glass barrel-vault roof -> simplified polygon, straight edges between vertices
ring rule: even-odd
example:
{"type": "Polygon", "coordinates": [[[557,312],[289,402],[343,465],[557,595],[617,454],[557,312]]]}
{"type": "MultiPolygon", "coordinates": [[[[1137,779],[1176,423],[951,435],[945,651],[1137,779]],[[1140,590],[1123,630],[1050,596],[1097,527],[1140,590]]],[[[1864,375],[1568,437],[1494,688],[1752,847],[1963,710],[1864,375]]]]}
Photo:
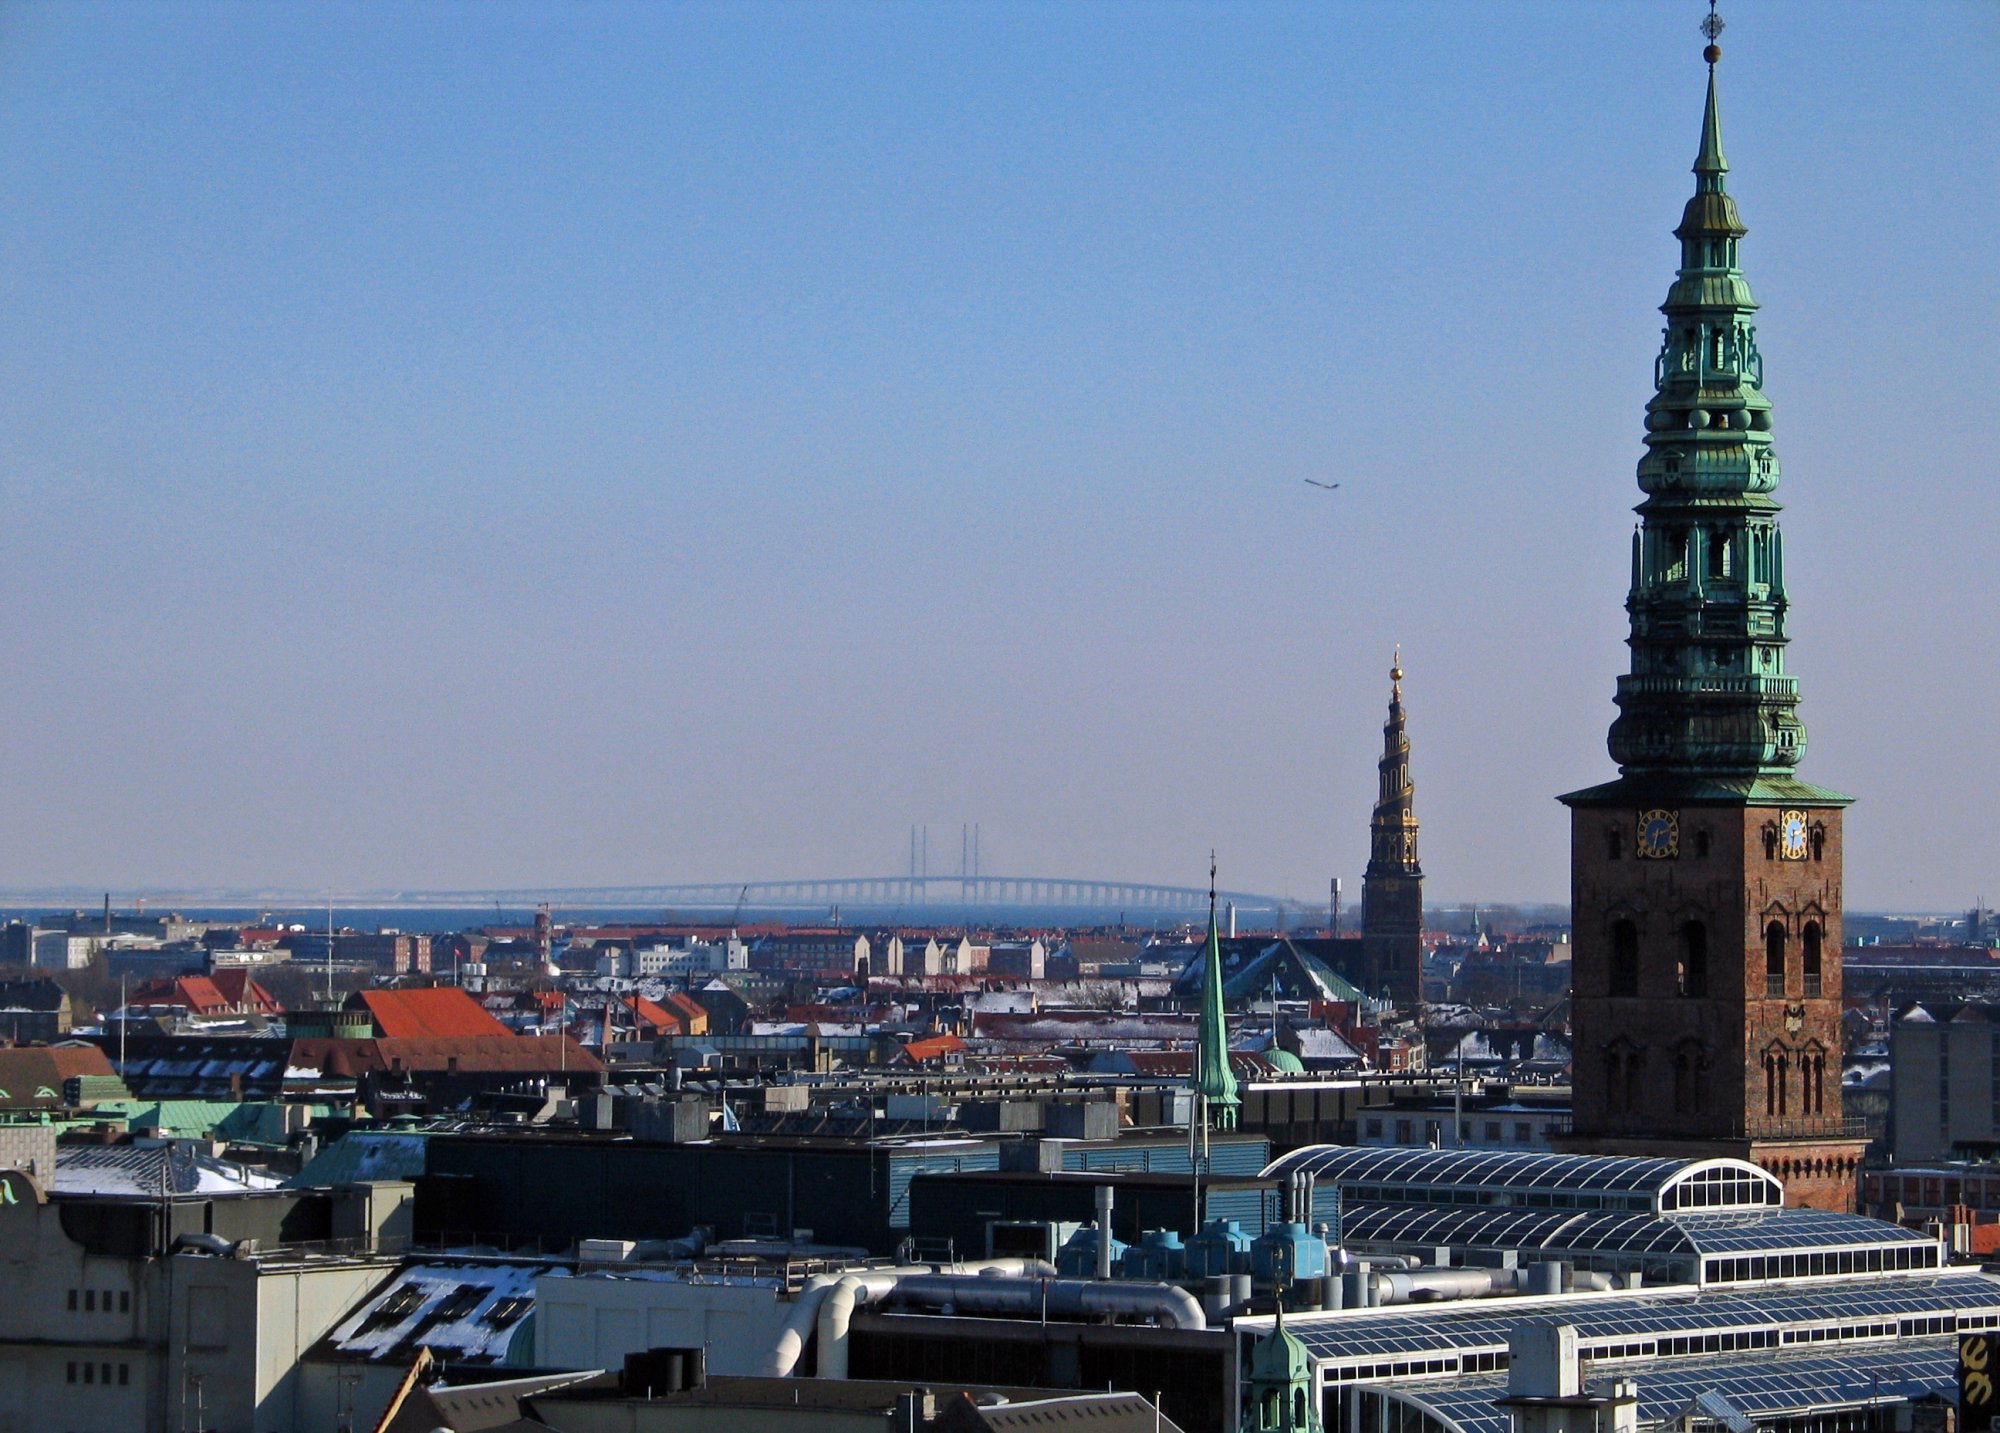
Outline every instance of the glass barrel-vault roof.
{"type": "Polygon", "coordinates": [[[1532,1251],[1667,1253],[1695,1255],[1695,1246],[1677,1222],[1647,1213],[1456,1206],[1414,1206],[1395,1204],[1354,1204],[1342,1208],[1341,1240],[1344,1245],[1413,1246],[1532,1251]]]}
{"type": "Polygon", "coordinates": [[[1649,1208],[1658,1211],[1677,1207],[1680,1186],[1722,1190],[1722,1197],[1704,1195],[1705,1207],[1764,1207],[1782,1204],[1782,1186],[1770,1174],[1745,1161],[1726,1159],[1680,1159],[1484,1150],[1318,1145],[1290,1152],[1267,1166],[1265,1177],[1282,1177],[1304,1171],[1319,1181],[1337,1183],[1345,1191],[1361,1187],[1398,1191],[1396,1198],[1422,1200],[1428,1191],[1445,1203],[1447,1191],[1474,1192],[1485,1203],[1513,1202],[1514,1197],[1552,1196],[1551,1200],[1583,1207],[1649,1208]]]}
{"type": "Polygon", "coordinates": [[[1636,1212],[1454,1205],[1419,1205],[1355,1202],[1341,1209],[1340,1240],[1349,1246],[1445,1247],[1457,1250],[1503,1250],[1615,1255],[1737,1255],[1794,1253],[1900,1245],[1933,1249],[1935,1241],[1920,1233],[1876,1219],[1810,1209],[1663,1216],[1636,1212]]]}
{"type": "Polygon", "coordinates": [[[1901,1244],[1934,1246],[1937,1241],[1924,1234],[1879,1219],[1807,1209],[1796,1209],[1757,1214],[1687,1214],[1671,1220],[1683,1229],[1701,1254],[1777,1253],[1901,1244]]]}
{"type": "MultiPolygon", "coordinates": [[[[1640,1424],[1656,1426],[1669,1423],[1699,1395],[1713,1390],[1759,1422],[1881,1402],[1900,1401],[1931,1393],[1954,1395],[1956,1382],[1956,1349],[1951,1338],[1925,1338],[1833,1354],[1765,1355],[1618,1364],[1594,1361],[1586,1371],[1591,1380],[1627,1373],[1638,1381],[1640,1424]]],[[[1486,1375],[1446,1382],[1392,1383],[1373,1386],[1427,1412],[1461,1433],[1509,1433],[1509,1413],[1494,1403],[1507,1392],[1507,1377],[1486,1375]]]]}
{"type": "MultiPolygon", "coordinates": [[[[1659,1341],[1712,1332],[1761,1332],[1797,1329],[1850,1330],[1855,1338],[1894,1336],[1878,1332],[1883,1325],[1899,1325],[1893,1333],[1914,1334],[1899,1327],[1904,1320],[1947,1320],[1953,1328],[2000,1327],[2000,1279],[1971,1271],[1779,1284],[1727,1285],[1697,1290],[1681,1287],[1617,1294],[1476,1300],[1459,1303],[1432,1303],[1287,1316],[1286,1326],[1320,1363],[1344,1365],[1444,1353],[1505,1352],[1509,1331],[1527,1318],[1556,1317],[1577,1329],[1580,1354],[1601,1357],[1616,1349],[1634,1357],[1659,1341]]],[[[1239,1330],[1259,1331],[1269,1319],[1238,1319],[1239,1330]]]]}

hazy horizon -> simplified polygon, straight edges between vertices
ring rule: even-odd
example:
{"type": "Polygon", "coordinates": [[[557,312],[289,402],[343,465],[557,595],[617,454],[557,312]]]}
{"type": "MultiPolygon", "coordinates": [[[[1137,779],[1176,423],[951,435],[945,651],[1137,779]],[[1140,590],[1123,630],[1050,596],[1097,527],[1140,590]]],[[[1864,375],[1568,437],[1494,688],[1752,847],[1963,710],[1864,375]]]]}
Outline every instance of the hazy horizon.
{"type": "MultiPolygon", "coordinates": [[[[980,823],[984,869],[1201,885],[1214,847],[1226,886],[1309,898],[1338,873],[1357,911],[1392,647],[1402,643],[1428,905],[1567,903],[1567,791],[1606,779],[1642,418],[1701,112],[1700,2],[1640,6],[716,5],[13,6],[0,13],[0,510],[10,542],[0,565],[0,888],[499,890],[900,873],[913,822],[931,827],[931,870],[957,872],[960,823],[980,823]]],[[[1856,795],[1845,833],[1850,908],[1959,911],[1990,890],[1995,499],[1989,437],[2000,414],[2000,11],[1989,5],[1730,2],[1720,72],[1724,133],[1774,413],[1808,779],[1856,795]]]]}

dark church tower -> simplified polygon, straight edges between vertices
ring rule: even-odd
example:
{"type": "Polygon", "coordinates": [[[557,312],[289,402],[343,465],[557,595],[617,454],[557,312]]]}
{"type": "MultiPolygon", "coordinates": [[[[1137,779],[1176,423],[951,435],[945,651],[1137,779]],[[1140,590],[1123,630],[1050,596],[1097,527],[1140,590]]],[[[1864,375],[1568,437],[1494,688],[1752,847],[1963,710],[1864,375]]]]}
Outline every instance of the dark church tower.
{"type": "Polygon", "coordinates": [[[1403,676],[1399,649],[1391,671],[1392,689],[1385,729],[1384,753],[1379,762],[1378,797],[1371,820],[1371,854],[1364,874],[1362,907],[1364,984],[1368,995],[1378,995],[1386,990],[1397,1005],[1408,1010],[1421,1002],[1422,930],[1422,873],[1417,854],[1418,821],[1415,815],[1409,763],[1410,748],[1400,687],[1403,676]]]}
{"type": "Polygon", "coordinates": [[[1712,44],[1694,193],[1677,228],[1682,263],[1662,310],[1668,319],[1647,414],[1629,592],[1631,671],[1619,679],[1608,747],[1622,774],[1616,781],[1562,797],[1572,812],[1574,1147],[1633,1153],[1738,1155],[1784,1179],[1793,1203],[1851,1209],[1863,1139],[1849,1138],[1841,1107],[1842,813],[1850,798],[1803,782],[1796,773],[1806,747],[1797,680],[1785,671],[1787,607],[1770,403],[1738,247],[1746,231],[1726,191],[1712,44]]]}

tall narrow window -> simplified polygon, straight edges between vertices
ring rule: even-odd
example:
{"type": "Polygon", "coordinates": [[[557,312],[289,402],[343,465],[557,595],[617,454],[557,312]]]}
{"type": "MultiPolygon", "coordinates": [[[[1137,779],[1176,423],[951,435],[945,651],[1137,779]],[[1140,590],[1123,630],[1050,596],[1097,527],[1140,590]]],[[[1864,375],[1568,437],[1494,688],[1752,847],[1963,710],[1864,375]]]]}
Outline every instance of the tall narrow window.
{"type": "Polygon", "coordinates": [[[1630,919],[1621,919],[1612,924],[1608,992],[1612,996],[1636,996],[1638,992],[1638,931],[1630,919]]]}
{"type": "Polygon", "coordinates": [[[1784,996],[1786,989],[1786,952],[1787,934],[1783,924],[1777,921],[1773,921],[1767,925],[1765,933],[1767,997],[1777,998],[1784,996]]]}
{"type": "Polygon", "coordinates": [[[1687,997],[1705,997],[1708,992],[1708,946],[1705,927],[1702,922],[1690,920],[1682,924],[1680,934],[1679,993],[1687,997]]]}
{"type": "Polygon", "coordinates": [[[1777,1058],[1774,1054],[1767,1052],[1763,1059],[1766,1089],[1766,1116],[1774,1116],[1777,1112],[1777,1093],[1778,1087],[1777,1058]]]}
{"type": "Polygon", "coordinates": [[[1802,961],[1803,993],[1806,998],[1816,998],[1822,995],[1822,932],[1818,921],[1808,921],[1802,931],[1802,961]]]}

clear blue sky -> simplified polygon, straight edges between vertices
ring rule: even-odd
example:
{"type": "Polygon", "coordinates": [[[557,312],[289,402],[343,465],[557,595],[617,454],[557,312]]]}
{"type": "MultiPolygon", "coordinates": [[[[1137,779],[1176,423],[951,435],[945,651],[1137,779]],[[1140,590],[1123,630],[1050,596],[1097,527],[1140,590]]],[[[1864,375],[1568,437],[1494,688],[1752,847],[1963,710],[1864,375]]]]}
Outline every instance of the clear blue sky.
{"type": "MultiPolygon", "coordinates": [[[[1641,417],[1697,134],[1702,4],[9,4],[0,21],[0,882],[418,887],[859,874],[900,870],[911,822],[930,823],[934,868],[955,867],[958,824],[981,822],[988,868],[1198,882],[1213,844],[1229,885],[1313,896],[1336,871],[1358,886],[1392,643],[1404,644],[1425,861],[1436,900],[1564,899],[1567,831],[1554,794],[1605,778],[1641,417]]],[[[1722,72],[1725,131],[1776,412],[1810,779],[1852,792],[1848,898],[1858,908],[1949,907],[1996,894],[1996,429],[2000,429],[2000,10],[1990,4],[1731,0],[1722,72]]]]}

